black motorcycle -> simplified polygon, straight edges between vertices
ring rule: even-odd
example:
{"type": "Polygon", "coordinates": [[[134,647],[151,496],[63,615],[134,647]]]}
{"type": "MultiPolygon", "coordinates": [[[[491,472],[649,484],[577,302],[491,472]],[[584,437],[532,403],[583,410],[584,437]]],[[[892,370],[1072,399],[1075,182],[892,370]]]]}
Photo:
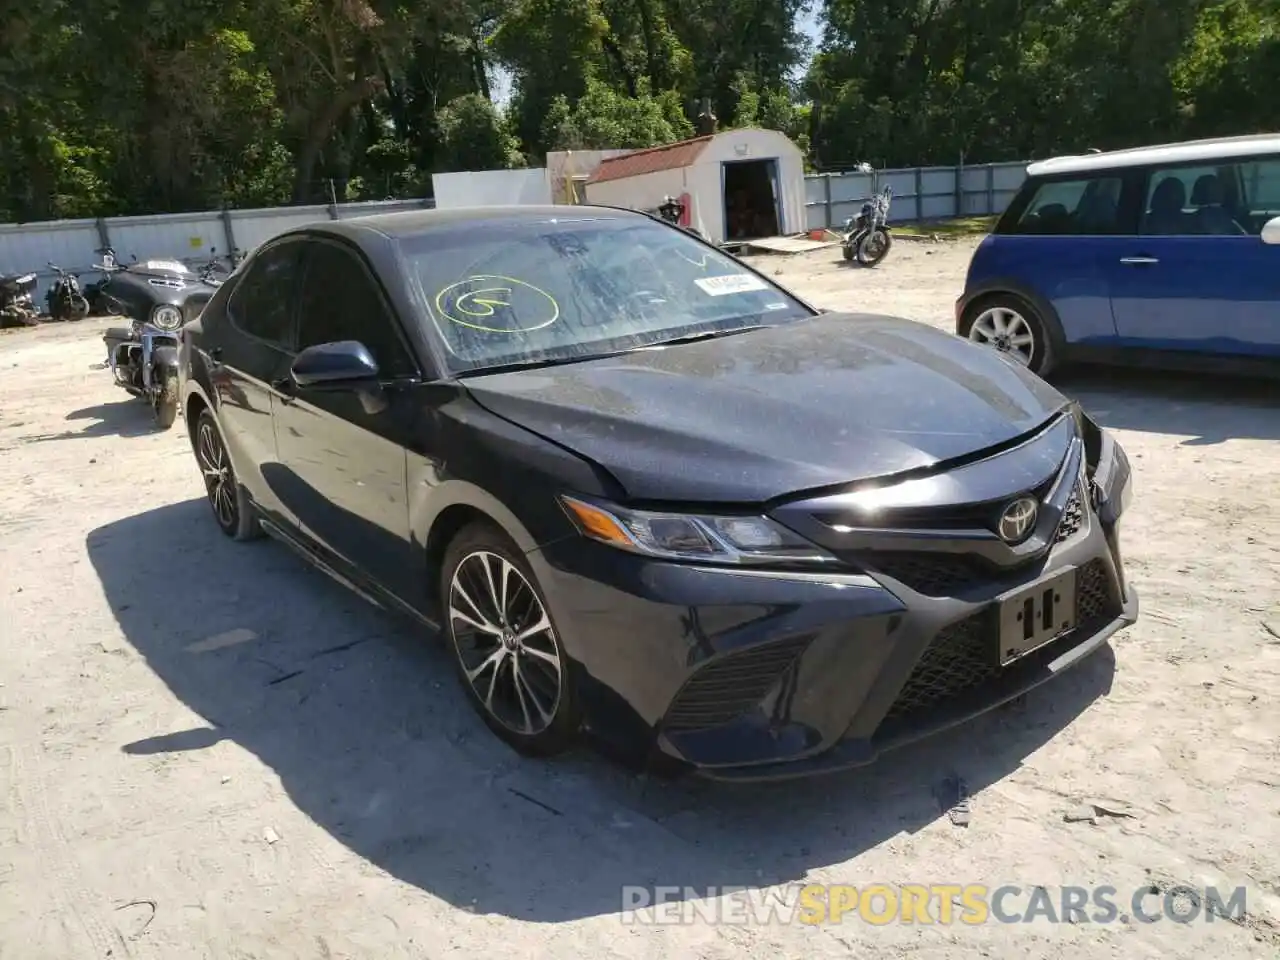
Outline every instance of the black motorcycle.
{"type": "Polygon", "coordinates": [[[103,279],[87,288],[85,294],[95,314],[126,317],[133,321],[149,323],[162,331],[174,332],[198,314],[217,289],[215,285],[204,282],[184,264],[177,260],[155,259],[121,265],[113,248],[105,247],[97,251],[104,259],[95,267],[103,272],[103,279]]]}
{"type": "Polygon", "coordinates": [[[20,275],[0,276],[0,327],[32,326],[39,322],[39,312],[34,305],[34,294],[38,281],[35,272],[20,275]]]}
{"type": "Polygon", "coordinates": [[[107,364],[117,385],[150,403],[157,425],[165,430],[173,424],[178,411],[178,332],[184,323],[196,317],[218,288],[200,279],[179,261],[153,260],[119,266],[113,249],[102,248],[103,263],[97,265],[105,278],[93,287],[96,311],[130,318],[131,326],[108,329],[103,337],[108,353],[107,364]]]}
{"type": "MultiPolygon", "coordinates": [[[[888,215],[892,198],[892,188],[888,185],[865,201],[856,217],[851,217],[845,220],[842,243],[844,260],[856,260],[864,266],[875,266],[883,260],[893,244],[888,225],[888,215]]],[[[874,172],[868,163],[858,166],[858,172],[868,174],[874,172]]]]}
{"type": "Polygon", "coordinates": [[[107,365],[116,384],[135,396],[146,400],[151,407],[156,424],[162,429],[168,429],[176,419],[179,401],[178,364],[178,335],[176,331],[164,331],[147,322],[135,321],[130,327],[108,328],[103,337],[107,350],[107,365]]]}
{"type": "Polygon", "coordinates": [[[57,279],[46,294],[47,312],[54,321],[79,321],[89,313],[89,302],[82,293],[78,276],[69,272],[51,262],[47,265],[57,274],[57,279]]]}

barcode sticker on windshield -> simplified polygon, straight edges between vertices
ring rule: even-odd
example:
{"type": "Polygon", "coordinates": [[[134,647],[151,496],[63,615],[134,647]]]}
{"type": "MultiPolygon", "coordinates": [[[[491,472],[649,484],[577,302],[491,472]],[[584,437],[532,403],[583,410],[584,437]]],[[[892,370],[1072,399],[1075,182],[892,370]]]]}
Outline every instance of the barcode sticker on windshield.
{"type": "Polygon", "coordinates": [[[694,281],[706,294],[713,296],[720,296],[752,291],[767,290],[768,286],[762,279],[750,274],[736,274],[704,278],[699,278],[694,281]]]}

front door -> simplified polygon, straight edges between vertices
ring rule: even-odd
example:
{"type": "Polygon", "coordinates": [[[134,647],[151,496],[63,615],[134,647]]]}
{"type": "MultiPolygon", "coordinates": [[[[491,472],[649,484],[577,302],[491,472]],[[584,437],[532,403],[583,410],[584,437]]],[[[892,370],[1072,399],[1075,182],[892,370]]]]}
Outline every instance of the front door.
{"type": "Polygon", "coordinates": [[[1248,181],[1241,176],[1241,163],[1154,169],[1149,177],[1139,232],[1111,265],[1112,308],[1119,337],[1124,346],[1221,354],[1280,356],[1280,248],[1263,244],[1258,234],[1265,219],[1253,212],[1248,181]]]}
{"type": "Polygon", "coordinates": [[[209,344],[209,373],[219,420],[236,475],[268,519],[289,523],[292,518],[267,479],[279,463],[272,416],[272,383],[287,372],[292,356],[294,310],[297,302],[293,294],[300,276],[302,244],[294,238],[270,245],[258,252],[229,298],[226,309],[230,327],[227,337],[209,344]]]}
{"type": "Polygon", "coordinates": [[[294,389],[275,404],[276,433],[282,467],[273,484],[294,516],[302,533],[352,572],[363,574],[409,603],[424,587],[414,579],[406,481],[406,447],[422,427],[412,394],[418,371],[397,321],[365,262],[355,250],[332,240],[308,240],[299,304],[298,349],[334,341],[357,340],[369,349],[379,366],[383,382],[375,393],[338,389],[294,389]]]}

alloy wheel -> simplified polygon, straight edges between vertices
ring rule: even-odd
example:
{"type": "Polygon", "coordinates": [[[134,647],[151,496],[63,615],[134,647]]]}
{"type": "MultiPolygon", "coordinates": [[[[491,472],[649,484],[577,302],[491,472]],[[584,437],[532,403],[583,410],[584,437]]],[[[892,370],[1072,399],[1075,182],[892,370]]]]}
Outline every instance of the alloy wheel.
{"type": "Polygon", "coordinates": [[[563,667],[554,630],[540,598],[522,572],[506,558],[494,552],[479,549],[466,555],[456,566],[449,585],[448,610],[450,629],[464,674],[480,702],[492,718],[516,734],[530,738],[546,730],[553,722],[561,701],[563,667]]]}
{"type": "Polygon", "coordinates": [[[238,515],[235,480],[227,453],[219,435],[211,422],[205,421],[198,426],[196,450],[210,502],[219,523],[225,530],[233,530],[237,527],[238,515]]]}
{"type": "Polygon", "coordinates": [[[1000,352],[1008,354],[1024,366],[1030,366],[1036,347],[1034,332],[1026,318],[1009,307],[999,306],[986,309],[976,318],[969,331],[969,339],[993,347],[1000,352]]]}

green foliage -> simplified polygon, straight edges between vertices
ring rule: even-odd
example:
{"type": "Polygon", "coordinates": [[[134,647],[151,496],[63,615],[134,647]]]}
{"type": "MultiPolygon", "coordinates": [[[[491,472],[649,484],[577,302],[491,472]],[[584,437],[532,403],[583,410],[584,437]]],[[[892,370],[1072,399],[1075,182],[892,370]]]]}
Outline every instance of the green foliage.
{"type": "Polygon", "coordinates": [[[519,142],[509,131],[506,122],[490,100],[477,94],[468,94],[451,101],[442,108],[438,115],[438,129],[440,141],[437,157],[440,170],[471,170],[478,171],[511,168],[523,165],[519,142]]]}
{"type": "Polygon", "coordinates": [[[628,148],[645,148],[691,137],[694,131],[692,125],[682,112],[678,98],[671,90],[654,97],[648,91],[647,81],[640,81],[636,97],[628,97],[599,80],[588,80],[585,94],[571,107],[566,97],[559,97],[550,105],[544,136],[551,147],[558,150],[628,148]]]}

